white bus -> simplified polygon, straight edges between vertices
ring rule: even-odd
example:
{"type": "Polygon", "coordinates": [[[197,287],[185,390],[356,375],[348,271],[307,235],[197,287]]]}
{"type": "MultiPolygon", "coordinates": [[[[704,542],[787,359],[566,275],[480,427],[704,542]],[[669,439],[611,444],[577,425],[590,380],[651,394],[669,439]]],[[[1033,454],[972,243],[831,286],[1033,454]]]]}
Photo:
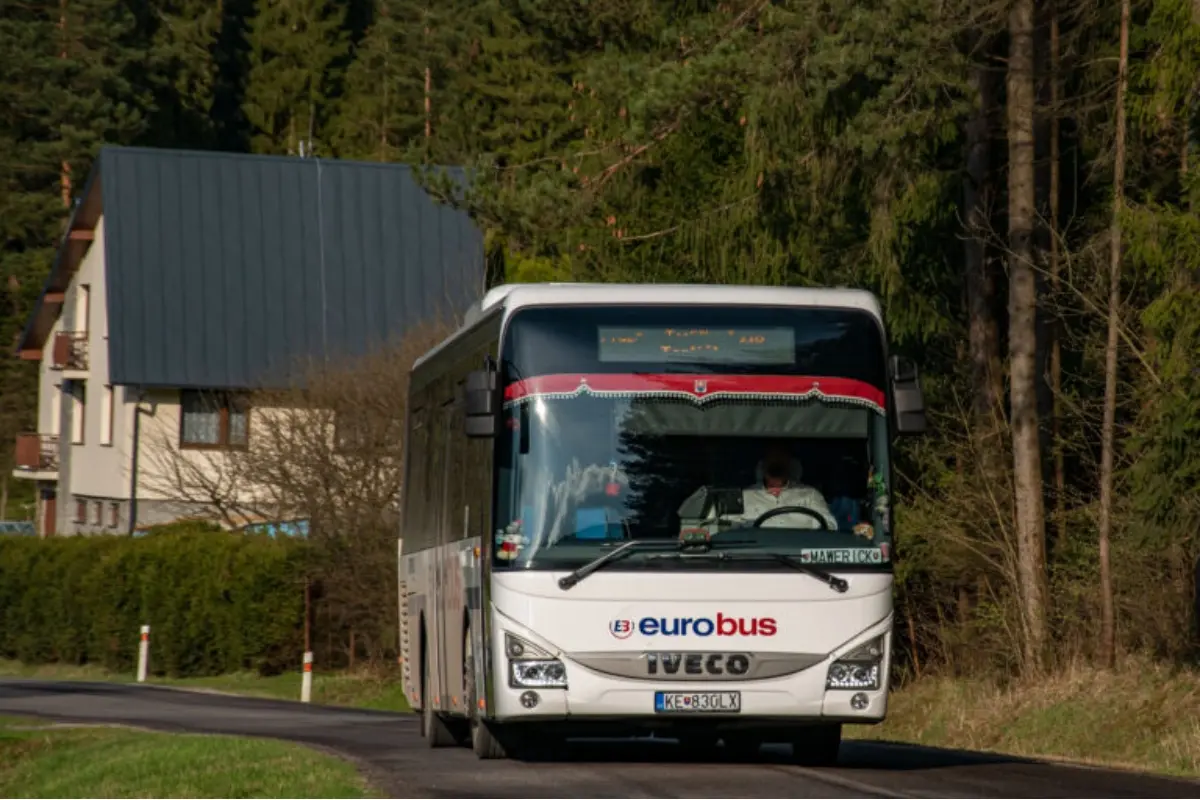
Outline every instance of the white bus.
{"type": "Polygon", "coordinates": [[[403,685],[429,747],[469,744],[480,758],[507,758],[566,737],[649,735],[748,755],[767,742],[790,742],[798,764],[820,765],[836,761],[843,723],[878,723],[886,714],[893,618],[892,437],[925,430],[925,413],[915,366],[888,356],[881,310],[873,294],[858,290],[685,285],[532,284],[497,286],[469,315],[464,327],[416,362],[411,375],[399,564],[403,685]]]}

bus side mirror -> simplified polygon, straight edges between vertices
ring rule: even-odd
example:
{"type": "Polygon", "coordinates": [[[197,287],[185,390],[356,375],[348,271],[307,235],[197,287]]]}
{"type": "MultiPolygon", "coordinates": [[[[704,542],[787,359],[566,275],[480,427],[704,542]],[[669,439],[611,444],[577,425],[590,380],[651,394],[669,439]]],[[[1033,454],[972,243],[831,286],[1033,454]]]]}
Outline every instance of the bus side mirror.
{"type": "Polygon", "coordinates": [[[499,411],[496,390],[496,370],[489,368],[468,373],[465,383],[465,417],[464,426],[466,435],[470,438],[490,438],[496,436],[499,411]]]}
{"type": "Polygon", "coordinates": [[[924,433],[927,425],[924,402],[917,369],[911,361],[894,355],[890,363],[891,380],[897,432],[902,435],[918,435],[924,433]]]}

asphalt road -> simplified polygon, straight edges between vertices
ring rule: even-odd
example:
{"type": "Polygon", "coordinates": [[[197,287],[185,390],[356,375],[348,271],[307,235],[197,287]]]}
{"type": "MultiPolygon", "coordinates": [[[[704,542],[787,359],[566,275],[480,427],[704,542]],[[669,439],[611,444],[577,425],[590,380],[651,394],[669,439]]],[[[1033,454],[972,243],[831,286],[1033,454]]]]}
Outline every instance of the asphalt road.
{"type": "Polygon", "coordinates": [[[33,716],[65,722],[116,723],[166,731],[235,734],[292,740],[329,750],[354,760],[374,784],[393,797],[799,797],[1148,797],[1200,797],[1200,783],[1122,772],[1041,763],[1020,759],[862,741],[844,741],[837,768],[816,770],[789,766],[786,751],[765,749],[754,762],[701,761],[670,741],[575,742],[552,762],[478,761],[468,749],[426,750],[414,716],[183,691],[158,687],[13,679],[0,681],[0,713],[33,716]]]}

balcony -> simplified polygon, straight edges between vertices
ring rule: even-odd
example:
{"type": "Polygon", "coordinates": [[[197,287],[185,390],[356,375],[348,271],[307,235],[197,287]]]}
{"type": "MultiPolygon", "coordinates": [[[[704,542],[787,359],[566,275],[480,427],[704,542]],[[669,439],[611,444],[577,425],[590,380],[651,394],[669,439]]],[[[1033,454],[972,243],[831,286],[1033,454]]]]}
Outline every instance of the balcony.
{"type": "Polygon", "coordinates": [[[61,370],[65,373],[81,373],[76,375],[63,375],[67,377],[84,378],[88,369],[88,332],[61,332],[55,335],[53,344],[51,365],[53,369],[61,370]]]}
{"type": "Polygon", "coordinates": [[[43,480],[53,480],[57,479],[59,437],[55,435],[30,433],[16,435],[14,477],[43,480]]]}

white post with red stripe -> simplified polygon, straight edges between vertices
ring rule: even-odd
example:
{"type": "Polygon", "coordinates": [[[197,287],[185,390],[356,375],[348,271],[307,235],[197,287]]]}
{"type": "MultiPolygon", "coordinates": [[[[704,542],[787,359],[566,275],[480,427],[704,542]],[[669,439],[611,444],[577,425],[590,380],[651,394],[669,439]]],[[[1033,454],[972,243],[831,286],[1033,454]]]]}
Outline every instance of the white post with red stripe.
{"type": "Polygon", "coordinates": [[[303,669],[301,693],[301,702],[308,703],[311,701],[312,677],[312,671],[313,653],[310,651],[306,651],[303,657],[303,669]]]}
{"type": "Polygon", "coordinates": [[[148,669],[149,645],[150,625],[142,625],[140,631],[140,636],[139,651],[137,673],[137,683],[143,683],[146,681],[148,669]]]}

